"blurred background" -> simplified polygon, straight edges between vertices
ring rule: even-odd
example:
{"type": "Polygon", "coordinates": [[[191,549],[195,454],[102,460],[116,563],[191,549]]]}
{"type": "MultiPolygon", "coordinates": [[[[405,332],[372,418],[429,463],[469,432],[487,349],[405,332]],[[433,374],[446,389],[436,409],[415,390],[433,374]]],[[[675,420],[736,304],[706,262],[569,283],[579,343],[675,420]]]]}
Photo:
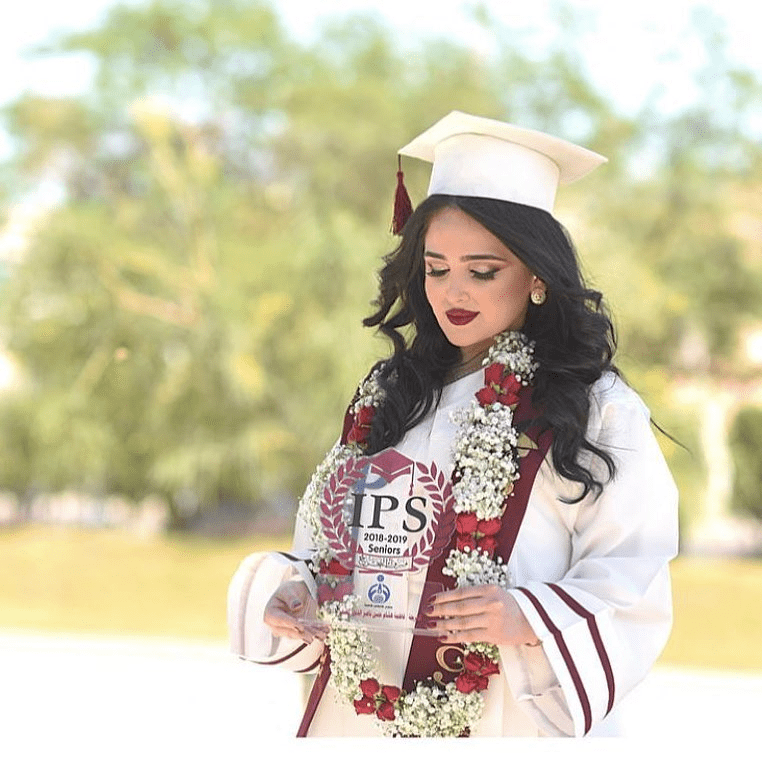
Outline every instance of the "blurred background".
{"type": "MultiPolygon", "coordinates": [[[[398,147],[454,108],[560,134],[608,156],[609,164],[559,196],[556,214],[574,237],[589,281],[606,295],[619,332],[619,365],[661,426],[686,447],[658,435],[681,491],[682,553],[674,565],[675,629],[658,667],[762,677],[762,57],[746,2],[642,2],[624,6],[600,0],[513,2],[302,0],[77,0],[64,4],[31,1],[17,7],[0,32],[0,536],[0,634],[17,663],[36,665],[49,644],[170,640],[224,651],[226,587],[238,563],[249,551],[287,546],[297,498],[317,463],[336,438],[345,405],[368,366],[388,351],[385,343],[360,326],[373,298],[380,258],[395,245],[389,232],[398,147]]],[[[403,167],[414,204],[426,195],[427,167],[410,159],[403,167]]]]}

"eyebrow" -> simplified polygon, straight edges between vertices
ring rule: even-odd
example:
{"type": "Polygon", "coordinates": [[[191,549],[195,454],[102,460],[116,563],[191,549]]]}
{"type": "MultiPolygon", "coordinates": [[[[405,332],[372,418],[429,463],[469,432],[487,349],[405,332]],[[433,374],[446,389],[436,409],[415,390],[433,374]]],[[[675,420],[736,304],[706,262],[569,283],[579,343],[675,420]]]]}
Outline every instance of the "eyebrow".
{"type": "MultiPolygon", "coordinates": [[[[503,263],[507,261],[506,259],[497,255],[487,254],[477,254],[473,255],[465,255],[459,259],[462,261],[467,262],[474,261],[495,261],[503,263]]],[[[430,251],[424,251],[424,257],[427,257],[440,260],[446,260],[446,256],[430,251]]]]}

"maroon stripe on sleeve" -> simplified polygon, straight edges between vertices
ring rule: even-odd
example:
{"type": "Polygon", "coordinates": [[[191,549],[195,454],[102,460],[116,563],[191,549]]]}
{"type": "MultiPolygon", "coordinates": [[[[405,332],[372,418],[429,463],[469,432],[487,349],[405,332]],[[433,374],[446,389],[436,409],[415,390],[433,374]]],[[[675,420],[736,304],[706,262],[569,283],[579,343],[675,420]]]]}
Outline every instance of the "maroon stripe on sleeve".
{"type": "Polygon", "coordinates": [[[588,733],[592,725],[592,717],[590,703],[578,670],[569,651],[561,632],[551,619],[538,599],[526,588],[518,587],[517,589],[524,593],[534,606],[545,625],[553,636],[566,665],[578,695],[584,718],[584,734],[588,733]]]}
{"type": "Polygon", "coordinates": [[[298,567],[303,566],[304,570],[314,579],[316,575],[311,568],[309,563],[309,559],[301,558],[293,554],[281,551],[277,554],[298,567]]]}
{"type": "Polygon", "coordinates": [[[308,565],[309,558],[302,558],[291,553],[280,551],[277,553],[291,562],[299,564],[305,564],[305,566],[309,566],[308,565]]]}
{"type": "Polygon", "coordinates": [[[305,648],[307,647],[308,643],[303,643],[288,654],[276,660],[272,661],[262,661],[250,660],[257,664],[264,665],[276,665],[281,664],[295,656],[305,648]]]}
{"type": "Polygon", "coordinates": [[[313,683],[302,720],[297,732],[297,738],[306,737],[309,731],[310,726],[322,697],[331,674],[331,666],[330,649],[326,647],[321,657],[322,663],[321,667],[313,683]]]}
{"type": "Polygon", "coordinates": [[[594,615],[586,609],[565,590],[556,584],[550,582],[548,586],[578,615],[586,619],[595,646],[606,678],[609,695],[607,714],[613,709],[615,698],[615,684],[612,666],[606,650],[594,615]]]}

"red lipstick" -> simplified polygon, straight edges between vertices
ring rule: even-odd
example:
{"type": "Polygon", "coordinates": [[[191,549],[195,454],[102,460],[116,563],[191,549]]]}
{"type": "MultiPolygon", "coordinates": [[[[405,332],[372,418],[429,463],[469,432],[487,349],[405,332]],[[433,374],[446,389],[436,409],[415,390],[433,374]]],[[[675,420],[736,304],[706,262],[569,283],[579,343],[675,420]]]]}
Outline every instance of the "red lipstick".
{"type": "Polygon", "coordinates": [[[480,313],[457,309],[446,311],[446,316],[451,323],[455,325],[464,325],[472,321],[480,313]]]}

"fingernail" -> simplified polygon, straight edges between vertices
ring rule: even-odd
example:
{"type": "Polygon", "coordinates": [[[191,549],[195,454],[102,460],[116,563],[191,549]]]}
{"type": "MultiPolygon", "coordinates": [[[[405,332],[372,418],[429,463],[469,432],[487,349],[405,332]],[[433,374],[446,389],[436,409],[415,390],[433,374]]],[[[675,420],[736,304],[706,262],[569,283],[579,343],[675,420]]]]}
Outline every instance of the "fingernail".
{"type": "Polygon", "coordinates": [[[425,610],[425,614],[430,615],[432,614],[434,609],[433,604],[432,606],[431,604],[427,606],[425,610]]]}

